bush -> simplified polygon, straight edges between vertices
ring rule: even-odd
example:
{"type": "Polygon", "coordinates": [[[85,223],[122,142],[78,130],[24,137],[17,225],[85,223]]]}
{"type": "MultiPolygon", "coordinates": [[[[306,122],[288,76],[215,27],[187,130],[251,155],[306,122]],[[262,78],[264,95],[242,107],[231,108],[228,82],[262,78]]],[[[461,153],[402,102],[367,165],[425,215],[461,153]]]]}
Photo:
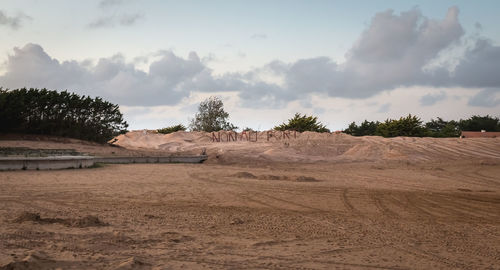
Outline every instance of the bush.
{"type": "Polygon", "coordinates": [[[422,121],[417,117],[410,114],[406,117],[402,117],[398,120],[387,119],[385,122],[381,123],[377,126],[376,133],[378,135],[385,137],[407,136],[410,137],[422,137],[426,135],[426,128],[422,125],[422,121]]]}
{"type": "Polygon", "coordinates": [[[167,134],[179,131],[185,131],[186,129],[186,127],[181,124],[180,124],[172,126],[168,127],[167,127],[160,129],[157,130],[158,133],[167,134]]]}
{"type": "Polygon", "coordinates": [[[355,122],[352,122],[346,130],[344,130],[344,133],[349,134],[353,136],[371,136],[376,135],[376,130],[380,122],[376,121],[377,122],[369,121],[366,120],[359,125],[361,126],[357,126],[355,122]]]}
{"type": "Polygon", "coordinates": [[[228,122],[229,114],[225,112],[223,106],[223,102],[217,97],[212,96],[199,104],[198,112],[192,120],[190,124],[190,129],[194,131],[201,131],[210,132],[224,130],[233,130],[238,128],[232,124],[228,122]]]}
{"type": "Polygon", "coordinates": [[[318,122],[317,117],[309,116],[305,114],[303,115],[296,113],[293,118],[289,119],[287,123],[282,123],[281,125],[273,127],[276,130],[282,131],[289,130],[294,130],[300,132],[308,131],[319,132],[330,132],[322,123],[318,122]]]}
{"type": "Polygon", "coordinates": [[[126,132],[128,125],[123,119],[123,116],[119,109],[119,106],[105,101],[98,97],[94,98],[79,95],[65,91],[62,92],[52,91],[45,89],[30,89],[4,90],[0,88],[0,132],[25,133],[51,135],[75,138],[103,143],[109,140],[118,134],[126,132]]]}
{"type": "Polygon", "coordinates": [[[441,118],[439,117],[438,116],[436,120],[433,119],[425,124],[425,126],[427,130],[427,136],[434,137],[459,137],[460,135],[460,130],[457,122],[452,120],[453,121],[445,121],[441,118]]]}

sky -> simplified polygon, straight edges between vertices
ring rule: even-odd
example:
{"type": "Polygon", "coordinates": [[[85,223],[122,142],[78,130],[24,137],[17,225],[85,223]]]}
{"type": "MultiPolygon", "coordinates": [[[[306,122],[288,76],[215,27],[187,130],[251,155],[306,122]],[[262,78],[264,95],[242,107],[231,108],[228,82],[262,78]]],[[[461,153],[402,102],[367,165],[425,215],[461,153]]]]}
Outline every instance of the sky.
{"type": "Polygon", "coordinates": [[[466,118],[475,115],[500,115],[500,1],[403,1],[377,0],[367,1],[225,0],[201,1],[135,0],[0,0],[0,87],[14,89],[25,87],[65,90],[83,95],[99,96],[119,105],[131,129],[156,129],[181,123],[187,125],[194,116],[200,102],[213,95],[221,98],[233,124],[242,128],[269,129],[291,118],[296,112],[315,116],[331,130],[342,130],[354,121],[395,119],[412,113],[425,121],[438,117],[448,120],[466,118]]]}

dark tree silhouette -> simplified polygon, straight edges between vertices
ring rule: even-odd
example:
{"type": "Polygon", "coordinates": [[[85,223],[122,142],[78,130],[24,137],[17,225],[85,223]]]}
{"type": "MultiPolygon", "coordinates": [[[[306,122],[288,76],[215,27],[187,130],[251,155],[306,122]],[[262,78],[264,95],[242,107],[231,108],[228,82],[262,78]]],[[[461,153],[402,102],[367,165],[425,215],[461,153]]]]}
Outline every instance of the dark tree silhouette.
{"type": "Polygon", "coordinates": [[[460,120],[458,124],[461,130],[464,131],[479,131],[483,130],[490,131],[500,131],[500,119],[496,117],[488,116],[490,115],[482,116],[478,116],[476,115],[469,118],[470,119],[460,120]]]}
{"type": "Polygon", "coordinates": [[[119,106],[106,101],[98,97],[94,98],[87,96],[80,96],[76,94],[65,91],[60,92],[43,89],[29,89],[24,88],[15,90],[5,90],[0,87],[0,132],[40,134],[68,137],[99,142],[105,142],[117,135],[125,132],[128,125],[123,119],[123,116],[119,109],[119,106]]]}

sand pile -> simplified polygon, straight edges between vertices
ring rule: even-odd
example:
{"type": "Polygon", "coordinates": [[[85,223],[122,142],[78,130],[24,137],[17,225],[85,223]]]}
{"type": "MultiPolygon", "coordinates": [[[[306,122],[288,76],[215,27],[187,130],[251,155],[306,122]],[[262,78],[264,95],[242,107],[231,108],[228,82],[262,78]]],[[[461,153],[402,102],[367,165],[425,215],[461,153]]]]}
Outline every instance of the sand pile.
{"type": "Polygon", "coordinates": [[[401,160],[424,161],[450,159],[455,160],[466,158],[485,159],[500,159],[500,138],[478,138],[470,139],[448,138],[416,138],[408,137],[386,138],[373,136],[355,137],[345,134],[307,132],[299,133],[292,132],[288,133],[267,131],[247,134],[224,132],[217,133],[195,132],[177,132],[169,134],[160,134],[142,131],[134,131],[119,136],[114,139],[114,144],[128,149],[149,150],[156,150],[165,153],[199,154],[206,150],[210,161],[226,162],[226,163],[247,161],[252,160],[294,162],[337,161],[368,161],[401,160]]]}

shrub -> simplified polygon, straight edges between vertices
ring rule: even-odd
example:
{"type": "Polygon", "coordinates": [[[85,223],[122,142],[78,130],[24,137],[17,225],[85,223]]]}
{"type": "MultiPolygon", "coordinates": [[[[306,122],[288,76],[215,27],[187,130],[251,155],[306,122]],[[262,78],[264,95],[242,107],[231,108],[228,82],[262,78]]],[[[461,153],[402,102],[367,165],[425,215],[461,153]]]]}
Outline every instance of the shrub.
{"type": "Polygon", "coordinates": [[[460,136],[460,130],[457,122],[452,120],[453,121],[446,121],[439,117],[438,116],[436,120],[433,119],[425,124],[425,126],[427,130],[427,136],[434,137],[456,137],[460,136]]]}
{"type": "Polygon", "coordinates": [[[376,121],[376,122],[364,120],[366,121],[362,122],[358,127],[355,122],[352,122],[346,130],[344,130],[344,133],[349,134],[355,136],[371,136],[376,135],[376,130],[380,122],[376,121]]]}
{"type": "Polygon", "coordinates": [[[308,131],[319,132],[331,132],[323,124],[318,121],[317,117],[311,116],[307,116],[306,114],[302,115],[298,113],[296,113],[293,118],[289,119],[287,123],[283,123],[279,126],[275,126],[274,129],[282,131],[287,130],[294,130],[300,132],[308,131]]]}
{"type": "Polygon", "coordinates": [[[179,124],[177,125],[171,126],[160,129],[157,130],[158,133],[167,134],[179,131],[185,131],[186,129],[186,127],[181,124],[179,124]]]}
{"type": "Polygon", "coordinates": [[[422,126],[422,121],[417,117],[410,114],[406,117],[402,117],[398,120],[387,119],[386,121],[378,125],[376,131],[376,135],[379,135],[385,137],[408,136],[409,137],[422,137],[426,135],[426,130],[424,126],[422,126]]]}

